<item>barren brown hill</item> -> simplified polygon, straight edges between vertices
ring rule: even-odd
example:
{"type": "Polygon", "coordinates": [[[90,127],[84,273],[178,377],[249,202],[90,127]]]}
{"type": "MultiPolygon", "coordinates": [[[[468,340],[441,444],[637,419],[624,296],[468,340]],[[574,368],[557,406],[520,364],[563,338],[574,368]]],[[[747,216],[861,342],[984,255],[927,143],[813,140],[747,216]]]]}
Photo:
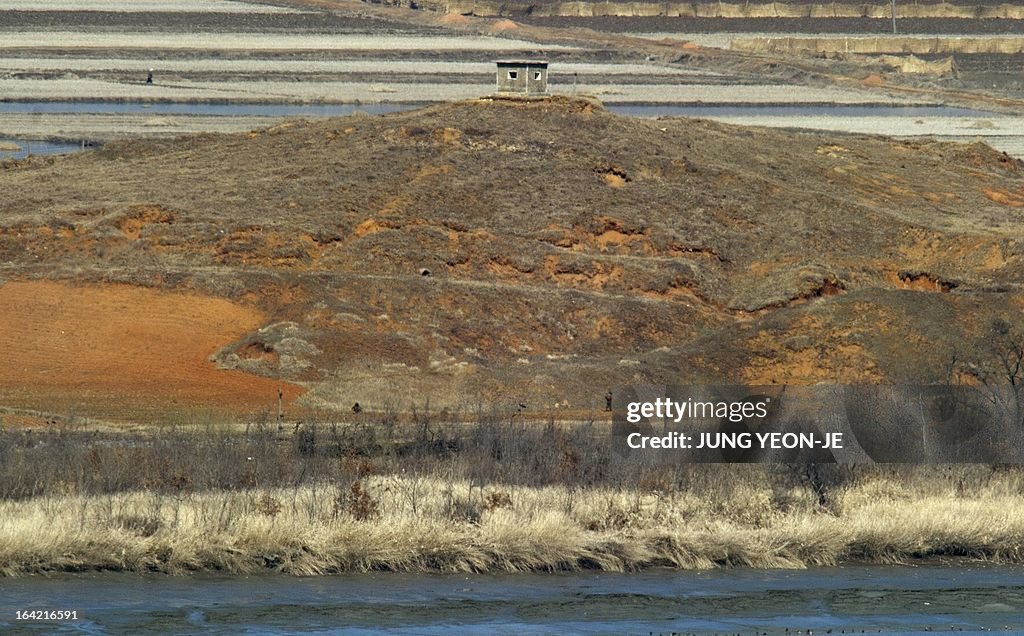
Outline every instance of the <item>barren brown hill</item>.
{"type": "Polygon", "coordinates": [[[1020,323],[1024,173],[1020,163],[981,144],[961,145],[741,128],[692,119],[645,120],[611,115],[592,102],[559,98],[538,102],[474,101],[385,116],[298,122],[250,134],[117,143],[97,152],[4,164],[0,174],[1,341],[0,402],[8,407],[128,417],[144,408],[275,408],[277,387],[306,408],[347,411],[354,401],[372,408],[454,410],[526,402],[533,413],[581,415],[602,407],[606,389],[621,383],[741,381],[763,383],[939,381],[951,357],[980,356],[994,319],[1020,323]]]}

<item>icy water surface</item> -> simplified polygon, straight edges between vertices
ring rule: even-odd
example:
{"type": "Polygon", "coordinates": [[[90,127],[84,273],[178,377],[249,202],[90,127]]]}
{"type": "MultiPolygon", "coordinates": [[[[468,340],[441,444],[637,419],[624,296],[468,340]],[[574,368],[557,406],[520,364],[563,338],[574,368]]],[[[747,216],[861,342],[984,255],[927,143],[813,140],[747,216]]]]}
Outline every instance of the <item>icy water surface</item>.
{"type": "Polygon", "coordinates": [[[707,572],[653,571],[630,574],[474,575],[360,574],[305,578],[283,576],[178,578],[149,575],[90,574],[0,580],[0,633],[48,633],[383,634],[638,634],[687,633],[728,634],[862,633],[931,634],[937,632],[967,634],[1024,632],[1024,567],[888,567],[816,568],[802,571],[733,569],[707,572]],[[28,623],[14,620],[18,609],[72,609],[80,612],[78,622],[28,623]]]}
{"type": "Polygon", "coordinates": [[[62,154],[67,154],[83,150],[89,147],[81,142],[76,143],[59,141],[39,141],[0,137],[0,159],[7,158],[21,159],[31,154],[39,155],[62,154]]]}

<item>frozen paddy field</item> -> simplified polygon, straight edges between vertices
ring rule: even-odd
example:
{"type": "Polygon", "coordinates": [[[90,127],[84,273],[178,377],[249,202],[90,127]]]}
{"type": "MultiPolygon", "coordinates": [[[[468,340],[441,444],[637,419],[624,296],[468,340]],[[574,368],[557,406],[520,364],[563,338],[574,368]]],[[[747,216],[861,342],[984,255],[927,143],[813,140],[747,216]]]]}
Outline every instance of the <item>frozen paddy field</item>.
{"type": "MultiPolygon", "coordinates": [[[[6,32],[0,42],[0,49],[29,49],[38,50],[57,49],[64,51],[79,49],[182,49],[212,51],[258,50],[265,51],[300,50],[335,51],[343,50],[404,51],[436,50],[457,51],[486,51],[503,52],[531,50],[538,48],[534,43],[520,40],[481,36],[451,37],[447,36],[381,34],[347,34],[342,37],[332,34],[293,34],[157,33],[85,33],[65,31],[6,32]]],[[[573,48],[561,45],[544,45],[544,51],[564,51],[573,48]]]]}
{"type": "Polygon", "coordinates": [[[414,90],[402,87],[407,84],[480,84],[476,90],[435,88],[427,98],[414,96],[418,101],[485,95],[493,84],[493,59],[505,57],[546,57],[566,62],[561,71],[583,79],[593,75],[638,83],[660,83],[669,78],[703,74],[666,66],[608,62],[608,53],[563,45],[542,45],[512,36],[463,33],[436,27],[394,23],[371,16],[320,11],[294,12],[268,5],[220,0],[191,0],[176,4],[173,12],[161,12],[165,4],[151,0],[126,3],[115,12],[83,11],[98,4],[57,0],[44,13],[22,0],[0,0],[0,99],[15,100],[138,99],[167,100],[214,99],[375,102],[407,99],[414,90]],[[146,93],[137,91],[149,68],[154,70],[156,80],[146,93]],[[379,99],[384,94],[396,95],[389,100],[379,99]],[[277,87],[267,81],[292,84],[277,87]]]}
{"type": "MultiPolygon", "coordinates": [[[[188,73],[213,73],[348,74],[408,74],[426,78],[442,76],[474,76],[491,78],[494,72],[494,62],[450,62],[422,60],[339,59],[335,60],[296,60],[275,58],[253,59],[157,59],[65,58],[52,57],[48,58],[0,58],[0,72],[19,73],[44,72],[60,73],[125,72],[142,72],[158,64],[161,72],[188,73]]],[[[696,70],[658,65],[627,63],[616,64],[606,63],[567,62],[558,64],[559,73],[570,76],[574,74],[633,77],[640,76],[667,76],[684,77],[707,76],[712,74],[696,70]]]]}
{"type": "MultiPolygon", "coordinates": [[[[25,79],[0,80],[0,90],[9,100],[46,102],[59,94],[64,100],[115,101],[221,101],[322,103],[435,102],[483,97],[493,92],[493,80],[477,83],[314,81],[261,81],[257,87],[251,81],[225,81],[209,82],[179,81],[166,85],[63,78],[44,81],[25,79]]],[[[617,103],[674,104],[701,103],[742,104],[873,104],[878,103],[878,96],[868,91],[827,87],[796,87],[772,85],[726,86],[695,84],[616,84],[581,82],[576,86],[576,93],[596,96],[605,101],[617,103]]],[[[921,102],[894,98],[886,103],[916,104],[921,102]]],[[[556,92],[572,93],[571,83],[565,90],[556,92]]]]}
{"type": "MultiPolygon", "coordinates": [[[[709,74],[661,65],[608,62],[606,54],[563,45],[543,45],[510,37],[458,33],[439,28],[394,23],[368,16],[312,11],[302,13],[269,5],[221,0],[188,0],[174,4],[152,0],[108,4],[57,0],[42,11],[24,0],[0,0],[0,100],[23,102],[125,102],[355,104],[408,104],[478,97],[493,91],[493,59],[504,57],[561,57],[560,73],[582,86],[597,77],[644,84],[675,83],[709,74]],[[150,68],[156,74],[152,86],[143,82],[150,68]]],[[[154,118],[149,112],[113,113],[100,105],[89,112],[60,110],[10,109],[0,119],[0,134],[9,138],[50,138],[102,140],[129,135],[160,135],[207,131],[234,131],[278,123],[283,117],[237,112],[214,116],[179,111],[154,118]]],[[[643,86],[631,90],[643,96],[643,86]]]]}
{"type": "MultiPolygon", "coordinates": [[[[762,78],[704,71],[629,57],[608,49],[537,43],[511,33],[480,34],[390,22],[376,17],[228,0],[132,0],[128,2],[61,0],[40,4],[23,0],[0,0],[0,100],[0,137],[15,140],[41,139],[100,142],[124,136],[163,136],[199,132],[232,132],[272,126],[291,117],[318,117],[350,111],[316,111],[315,105],[346,105],[357,111],[382,112],[432,102],[480,97],[493,91],[493,59],[508,57],[543,57],[551,60],[551,86],[554,93],[595,95],[615,110],[645,116],[661,114],[689,115],[688,105],[750,105],[744,113],[710,112],[700,116],[741,124],[963,139],[986,137],[1015,153],[1021,150],[1017,131],[1024,132],[1020,119],[992,115],[989,127],[973,126],[980,116],[901,116],[897,114],[837,116],[831,105],[914,106],[927,101],[890,96],[867,89],[805,86],[765,82],[762,78]],[[311,109],[278,113],[261,106],[302,103],[311,109]],[[143,106],[174,102],[183,107],[158,113],[143,106]],[[785,104],[805,106],[801,112],[781,114],[770,109],[785,104]],[[202,110],[201,104],[220,104],[227,110],[202,110]],[[154,85],[144,84],[147,70],[154,69],[154,85]],[[134,104],[140,108],[114,109],[112,104],[134,104]],[[661,113],[645,108],[657,105],[670,109],[661,113]]],[[[649,36],[696,40],[705,45],[727,46],[733,34],[665,32],[649,36]]]]}

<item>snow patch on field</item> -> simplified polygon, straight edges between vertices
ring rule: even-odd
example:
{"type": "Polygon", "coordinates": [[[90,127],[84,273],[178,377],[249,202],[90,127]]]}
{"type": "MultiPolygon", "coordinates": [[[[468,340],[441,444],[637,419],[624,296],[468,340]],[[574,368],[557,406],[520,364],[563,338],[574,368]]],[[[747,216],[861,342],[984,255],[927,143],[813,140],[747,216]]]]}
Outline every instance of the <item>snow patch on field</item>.
{"type": "MultiPolygon", "coordinates": [[[[537,51],[538,45],[530,41],[481,36],[460,37],[344,34],[314,35],[233,34],[217,33],[102,33],[27,31],[4,34],[0,41],[0,48],[38,48],[51,46],[62,50],[88,48],[194,49],[233,50],[371,50],[375,51],[424,50],[537,51]]],[[[578,48],[559,45],[543,45],[544,50],[574,50],[578,48]]]]}
{"type": "MultiPolygon", "coordinates": [[[[212,59],[162,60],[156,58],[142,59],[48,58],[0,58],[0,71],[94,72],[99,71],[139,71],[144,73],[148,68],[174,72],[289,73],[361,73],[443,75],[465,75],[484,74],[492,77],[496,69],[492,62],[461,62],[402,60],[329,60],[238,59],[234,60],[212,59]]],[[[558,63],[551,76],[571,77],[573,73],[592,75],[673,76],[717,76],[718,74],[692,69],[675,68],[653,64],[577,63],[558,63]]]]}

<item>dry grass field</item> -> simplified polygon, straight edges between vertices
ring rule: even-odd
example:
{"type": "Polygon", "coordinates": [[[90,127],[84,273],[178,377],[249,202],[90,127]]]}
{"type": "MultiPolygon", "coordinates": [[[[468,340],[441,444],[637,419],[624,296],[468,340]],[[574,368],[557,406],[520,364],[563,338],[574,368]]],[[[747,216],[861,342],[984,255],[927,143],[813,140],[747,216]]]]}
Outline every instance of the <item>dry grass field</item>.
{"type": "Polygon", "coordinates": [[[1018,563],[1024,560],[1024,512],[1020,476],[999,477],[967,496],[952,486],[935,486],[935,475],[922,480],[880,476],[840,491],[833,510],[819,510],[805,490],[782,491],[751,479],[737,488],[690,491],[633,488],[517,487],[432,477],[383,476],[352,482],[347,488],[330,485],[173,495],[139,492],[91,496],[53,494],[31,500],[0,502],[0,575],[12,576],[57,571],[113,570],[178,574],[203,571],[249,574],[271,571],[299,575],[352,571],[520,572],[589,569],[628,571],[649,567],[704,569],[720,567],[793,568],[850,563],[900,563],[939,557],[1018,563]]]}
{"type": "Polygon", "coordinates": [[[193,572],[319,574],[352,571],[518,572],[590,569],[628,571],[652,567],[703,569],[726,567],[791,568],[854,563],[909,563],[942,558],[1024,563],[1024,475],[1018,467],[973,465],[654,465],[621,459],[611,452],[602,426],[518,423],[501,413],[484,414],[473,424],[453,424],[421,411],[416,420],[402,425],[394,417],[341,425],[303,424],[293,432],[256,418],[242,430],[214,422],[99,434],[84,426],[55,425],[44,431],[12,428],[0,420],[0,577],[52,572],[109,570],[182,574],[193,572]]]}

